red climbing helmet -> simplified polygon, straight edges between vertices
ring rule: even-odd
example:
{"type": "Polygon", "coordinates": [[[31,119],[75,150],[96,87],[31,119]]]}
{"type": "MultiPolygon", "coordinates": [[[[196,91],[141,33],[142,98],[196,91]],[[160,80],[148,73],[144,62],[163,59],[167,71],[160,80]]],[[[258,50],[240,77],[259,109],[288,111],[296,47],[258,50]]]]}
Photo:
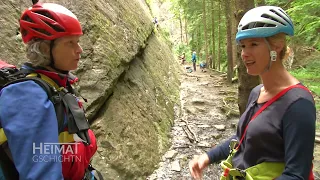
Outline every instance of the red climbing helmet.
{"type": "Polygon", "coordinates": [[[34,5],[25,11],[22,15],[20,19],[20,30],[24,43],[28,43],[31,39],[38,38],[48,40],[53,40],[64,36],[73,35],[83,35],[82,29],[80,23],[75,15],[71,11],[60,5],[52,3],[35,3],[34,5]]]}

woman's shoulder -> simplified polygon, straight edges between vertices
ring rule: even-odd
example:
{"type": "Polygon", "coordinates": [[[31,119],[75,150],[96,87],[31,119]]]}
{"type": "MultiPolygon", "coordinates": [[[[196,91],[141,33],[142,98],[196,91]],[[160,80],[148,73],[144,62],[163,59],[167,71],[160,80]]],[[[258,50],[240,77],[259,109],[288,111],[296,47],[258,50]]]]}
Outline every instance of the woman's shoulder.
{"type": "Polygon", "coordinates": [[[251,90],[250,96],[259,96],[261,89],[263,86],[263,84],[260,84],[258,85],[251,90]]]}
{"type": "Polygon", "coordinates": [[[25,81],[17,82],[10,84],[7,86],[1,89],[0,97],[7,96],[8,96],[11,98],[20,98],[23,96],[25,96],[25,98],[33,98],[33,96],[41,97],[47,94],[44,89],[41,85],[32,80],[27,80],[25,81]]]}
{"type": "Polygon", "coordinates": [[[252,92],[259,92],[263,86],[263,84],[260,84],[258,85],[252,89],[252,92]]]}
{"type": "Polygon", "coordinates": [[[296,86],[288,91],[288,93],[286,93],[288,99],[289,98],[294,100],[294,102],[302,99],[307,100],[313,103],[314,105],[314,99],[311,91],[305,86],[303,84],[299,83],[300,84],[296,84],[299,86],[296,86]]]}

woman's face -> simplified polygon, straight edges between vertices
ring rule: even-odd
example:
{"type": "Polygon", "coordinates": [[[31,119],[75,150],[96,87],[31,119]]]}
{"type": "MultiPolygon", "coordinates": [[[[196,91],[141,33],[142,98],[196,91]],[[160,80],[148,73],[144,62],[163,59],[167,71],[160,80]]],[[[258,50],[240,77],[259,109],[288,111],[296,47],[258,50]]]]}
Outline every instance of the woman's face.
{"type": "Polygon", "coordinates": [[[243,62],[245,65],[247,69],[247,73],[251,75],[259,75],[263,73],[268,65],[270,60],[270,56],[269,52],[270,52],[266,42],[265,42],[264,38],[247,38],[249,39],[244,39],[240,41],[240,45],[242,50],[241,55],[243,62]]]}
{"type": "Polygon", "coordinates": [[[54,64],[56,68],[60,69],[65,71],[74,70],[78,67],[78,63],[80,59],[80,55],[83,51],[79,43],[80,36],[66,36],[55,40],[54,47],[53,45],[52,53],[54,60],[54,64]]]}

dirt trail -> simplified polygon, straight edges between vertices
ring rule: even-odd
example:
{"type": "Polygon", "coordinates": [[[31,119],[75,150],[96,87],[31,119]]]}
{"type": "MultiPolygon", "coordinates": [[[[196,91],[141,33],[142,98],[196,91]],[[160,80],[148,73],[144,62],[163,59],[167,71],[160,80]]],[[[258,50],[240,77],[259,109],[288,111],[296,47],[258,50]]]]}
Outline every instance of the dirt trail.
{"type": "MultiPolygon", "coordinates": [[[[171,134],[172,138],[172,145],[168,152],[163,156],[162,160],[159,164],[159,168],[147,179],[152,180],[160,180],[175,179],[173,180],[191,179],[191,178],[188,168],[188,164],[194,155],[198,155],[203,153],[215,145],[227,138],[235,132],[235,125],[238,119],[239,118],[227,118],[221,109],[224,105],[225,98],[230,99],[235,99],[237,96],[237,86],[233,85],[229,86],[225,81],[225,78],[220,76],[223,74],[212,71],[203,72],[199,70],[195,72],[189,73],[184,69],[181,75],[180,97],[181,101],[181,108],[175,113],[177,114],[171,134]]],[[[204,173],[204,179],[218,179],[220,172],[218,165],[211,165],[204,173]]],[[[231,106],[236,107],[236,102],[234,101],[231,106]]]]}

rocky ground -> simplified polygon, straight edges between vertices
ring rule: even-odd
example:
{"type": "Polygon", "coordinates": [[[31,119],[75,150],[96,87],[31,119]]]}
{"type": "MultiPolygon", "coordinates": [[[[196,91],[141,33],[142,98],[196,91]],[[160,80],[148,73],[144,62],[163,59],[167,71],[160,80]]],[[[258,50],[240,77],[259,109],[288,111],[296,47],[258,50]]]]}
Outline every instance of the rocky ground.
{"type": "MultiPolygon", "coordinates": [[[[181,84],[180,91],[181,107],[179,111],[177,108],[177,116],[171,133],[172,139],[172,145],[168,152],[163,157],[162,162],[160,162],[159,167],[148,179],[153,180],[157,179],[160,180],[174,179],[176,180],[191,179],[188,167],[188,163],[192,159],[194,155],[200,155],[228,137],[235,133],[235,128],[238,118],[231,115],[234,115],[228,110],[237,111],[236,99],[237,97],[237,89],[236,85],[227,85],[224,74],[212,71],[203,71],[199,70],[195,72],[188,73],[185,69],[188,65],[186,65],[181,75],[181,84]]],[[[205,171],[203,179],[218,179],[220,173],[220,169],[218,165],[212,165],[205,171]]]]}

